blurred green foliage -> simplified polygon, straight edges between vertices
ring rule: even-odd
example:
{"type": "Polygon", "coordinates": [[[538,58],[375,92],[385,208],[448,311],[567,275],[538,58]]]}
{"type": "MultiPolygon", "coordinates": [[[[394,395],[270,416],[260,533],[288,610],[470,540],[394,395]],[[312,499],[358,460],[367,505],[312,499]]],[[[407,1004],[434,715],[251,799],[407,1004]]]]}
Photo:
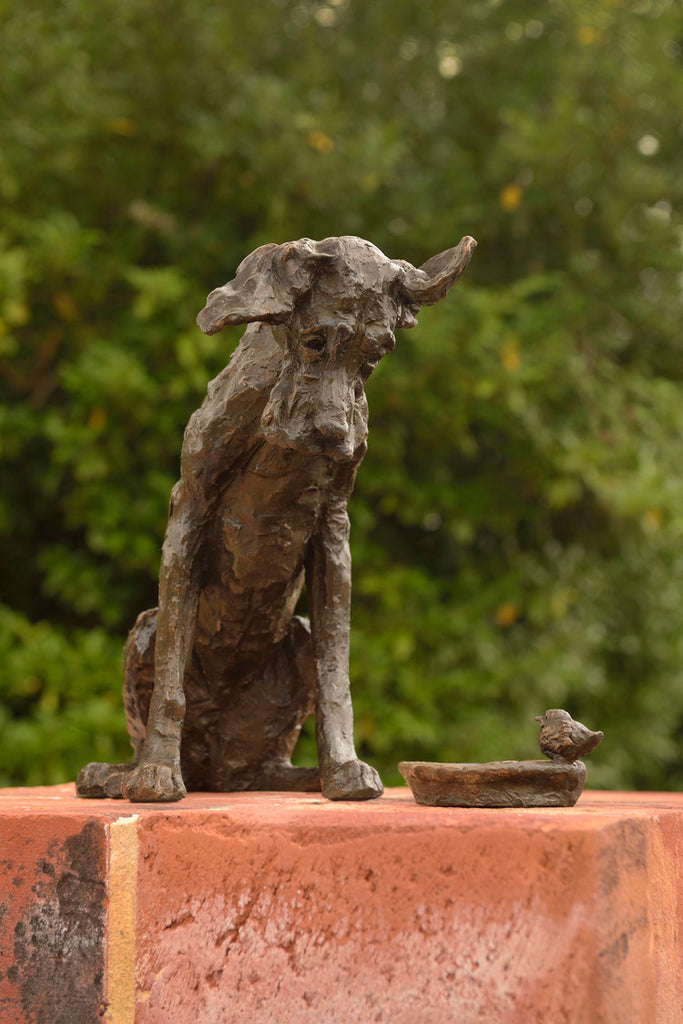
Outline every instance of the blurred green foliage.
{"type": "MultiPolygon", "coordinates": [[[[683,16],[672,0],[474,0],[464,5],[445,0],[262,0],[261,4],[208,0],[26,0],[2,5],[3,104],[0,130],[0,785],[69,779],[86,760],[127,757],[118,665],[123,637],[138,611],[154,604],[160,545],[185,422],[241,332],[205,338],[193,324],[207,291],[231,277],[238,262],[259,243],[360,233],[393,256],[419,263],[471,232],[481,243],[466,278],[408,334],[369,382],[372,434],[352,505],[355,583],[352,667],[359,748],[393,782],[399,759],[477,760],[535,756],[535,714],[562,705],[607,736],[590,761],[592,785],[679,789],[683,783],[683,488],[679,449],[683,423],[681,172],[683,16]]],[[[302,758],[313,755],[310,733],[302,742],[302,758]]]]}

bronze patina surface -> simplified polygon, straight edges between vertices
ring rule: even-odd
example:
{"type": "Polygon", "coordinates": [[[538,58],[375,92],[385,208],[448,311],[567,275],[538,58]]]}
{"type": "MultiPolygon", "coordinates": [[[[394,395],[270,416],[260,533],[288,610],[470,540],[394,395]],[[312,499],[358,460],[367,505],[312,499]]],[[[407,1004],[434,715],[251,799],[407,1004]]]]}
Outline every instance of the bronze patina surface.
{"type": "Polygon", "coordinates": [[[586,781],[586,768],[583,762],[561,763],[537,760],[460,764],[417,762],[400,762],[399,770],[408,783],[417,802],[431,806],[476,807],[536,807],[573,806],[580,796],[586,781]]]}
{"type": "Polygon", "coordinates": [[[541,751],[550,761],[534,760],[469,763],[401,762],[397,767],[410,787],[417,803],[433,806],[474,807],[540,807],[573,806],[581,795],[586,781],[586,767],[580,758],[591,752],[604,738],[602,731],[593,731],[574,719],[564,709],[550,709],[535,719],[540,723],[539,744],[541,751]]]}
{"type": "Polygon", "coordinates": [[[355,755],[348,663],[351,572],[346,505],[367,443],[367,404],[363,385],[383,356],[394,348],[394,328],[413,327],[420,307],[440,301],[467,266],[476,243],[469,237],[419,267],[387,257],[371,243],[353,236],[263,245],[240,263],[234,279],[211,293],[197,323],[209,335],[227,325],[250,324],[228,366],[209,386],[207,398],[188,423],[183,444],[180,480],[173,489],[160,571],[158,608],[141,613],[124,649],[124,703],[135,758],[125,765],[89,764],[78,774],[79,795],[123,797],[136,801],[174,801],[191,790],[318,789],[329,799],[367,800],[383,792],[378,774],[355,755]],[[303,721],[314,711],[319,768],[293,767],[290,757],[303,721]],[[305,580],[311,622],[293,614],[305,580]]]}

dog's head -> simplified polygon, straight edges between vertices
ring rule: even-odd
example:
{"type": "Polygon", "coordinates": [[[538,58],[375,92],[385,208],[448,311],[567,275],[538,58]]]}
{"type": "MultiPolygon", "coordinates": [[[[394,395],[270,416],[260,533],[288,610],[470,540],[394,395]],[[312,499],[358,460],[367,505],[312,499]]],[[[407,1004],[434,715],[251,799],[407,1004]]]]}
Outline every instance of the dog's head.
{"type": "Polygon", "coordinates": [[[241,263],[233,280],[211,292],[196,321],[204,333],[214,334],[224,326],[261,321],[270,324],[282,352],[281,368],[262,416],[263,431],[269,442],[311,453],[326,453],[339,462],[351,459],[364,443],[367,432],[367,408],[363,385],[383,356],[395,347],[394,329],[414,326],[420,306],[437,303],[466,268],[477,243],[467,235],[458,246],[430,259],[419,269],[403,261],[392,261],[371,243],[350,235],[316,242],[306,238],[280,245],[270,244],[260,247],[241,263]]]}

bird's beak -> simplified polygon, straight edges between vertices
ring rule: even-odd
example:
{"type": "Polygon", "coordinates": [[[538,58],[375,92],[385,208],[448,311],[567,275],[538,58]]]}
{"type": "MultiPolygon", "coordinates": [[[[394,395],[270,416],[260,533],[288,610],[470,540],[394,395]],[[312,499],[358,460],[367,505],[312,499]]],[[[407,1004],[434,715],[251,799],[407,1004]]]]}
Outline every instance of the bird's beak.
{"type": "Polygon", "coordinates": [[[543,721],[543,716],[535,716],[535,720],[540,723],[544,722],[543,721]]]}

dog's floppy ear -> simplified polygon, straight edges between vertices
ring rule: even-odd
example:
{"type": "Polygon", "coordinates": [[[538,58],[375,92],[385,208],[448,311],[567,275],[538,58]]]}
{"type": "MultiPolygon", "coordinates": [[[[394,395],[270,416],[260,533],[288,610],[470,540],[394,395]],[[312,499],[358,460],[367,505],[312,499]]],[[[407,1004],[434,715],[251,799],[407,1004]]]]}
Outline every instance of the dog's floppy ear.
{"type": "Polygon", "coordinates": [[[313,280],[324,264],[334,260],[334,256],[316,251],[316,243],[306,238],[280,245],[269,243],[258,248],[241,262],[233,280],[211,292],[204,308],[197,317],[197,324],[205,334],[216,334],[223,326],[243,324],[258,321],[274,324],[283,322],[293,311],[298,300],[311,288],[313,280]]]}

